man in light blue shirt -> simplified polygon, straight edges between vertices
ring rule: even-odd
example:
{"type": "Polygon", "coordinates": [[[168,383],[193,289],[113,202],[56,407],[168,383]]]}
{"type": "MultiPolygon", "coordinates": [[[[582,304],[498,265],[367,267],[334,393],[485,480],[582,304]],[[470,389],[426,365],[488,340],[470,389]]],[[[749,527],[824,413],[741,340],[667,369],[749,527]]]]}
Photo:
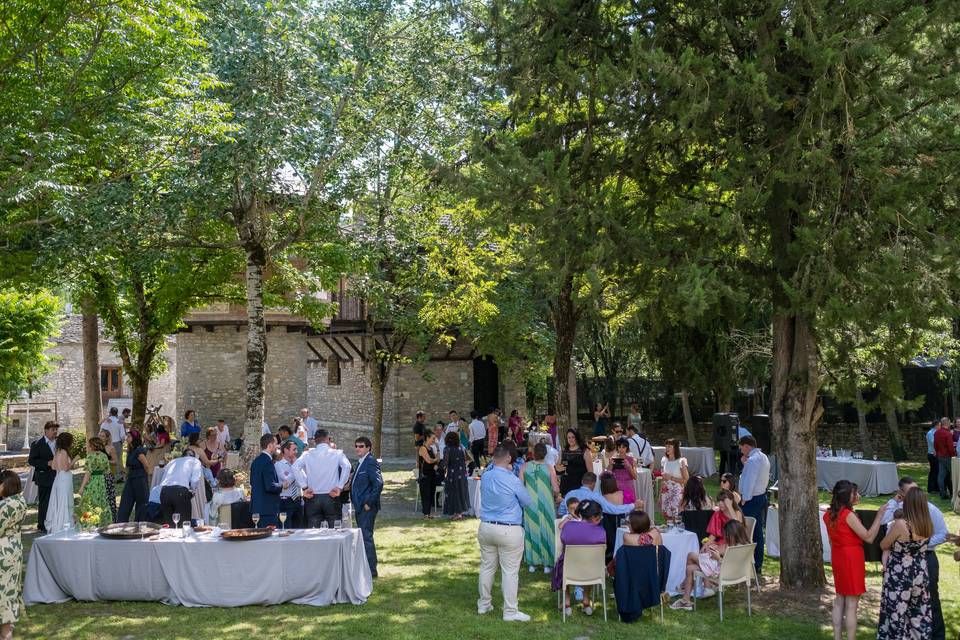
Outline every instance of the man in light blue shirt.
{"type": "Polygon", "coordinates": [[[529,621],[530,617],[518,609],[517,598],[519,571],[524,549],[523,509],[533,503],[530,495],[512,469],[510,451],[501,445],[493,451],[493,466],[481,476],[481,490],[480,523],[477,535],[481,556],[479,587],[478,614],[485,614],[493,609],[491,592],[497,567],[501,566],[501,578],[503,598],[503,621],[529,621]]]}
{"type": "Polygon", "coordinates": [[[637,500],[633,503],[621,505],[615,505],[604,498],[599,491],[595,490],[597,477],[593,472],[586,472],[582,479],[582,486],[567,493],[563,498],[559,506],[559,515],[563,516],[568,514],[566,503],[571,498],[576,498],[581,502],[588,499],[598,503],[605,514],[618,515],[626,515],[635,510],[643,510],[645,506],[644,500],[637,500]]]}
{"type": "Polygon", "coordinates": [[[768,503],[766,493],[769,482],[770,466],[769,458],[757,447],[756,441],[751,435],[739,439],[740,450],[743,457],[744,467],[740,477],[739,485],[743,515],[755,518],[756,522],[754,529],[753,541],[757,544],[754,557],[757,576],[761,571],[764,553],[764,529],[768,503]]]}
{"type": "MultiPolygon", "coordinates": [[[[926,558],[928,567],[930,602],[933,621],[933,634],[930,638],[945,638],[945,629],[939,593],[939,564],[936,553],[935,547],[947,541],[949,533],[942,512],[928,500],[927,504],[934,531],[927,544],[926,558]]],[[[915,480],[907,476],[903,476],[898,483],[899,489],[895,497],[887,502],[887,510],[880,521],[884,525],[889,525],[893,518],[895,510],[902,508],[904,499],[908,492],[918,486],[915,480]]]]}
{"type": "Polygon", "coordinates": [[[926,433],[927,451],[927,456],[929,467],[929,472],[927,486],[927,492],[931,494],[939,492],[939,482],[938,478],[939,470],[939,462],[935,452],[934,440],[936,432],[938,428],[938,421],[933,421],[931,429],[926,433]]]}

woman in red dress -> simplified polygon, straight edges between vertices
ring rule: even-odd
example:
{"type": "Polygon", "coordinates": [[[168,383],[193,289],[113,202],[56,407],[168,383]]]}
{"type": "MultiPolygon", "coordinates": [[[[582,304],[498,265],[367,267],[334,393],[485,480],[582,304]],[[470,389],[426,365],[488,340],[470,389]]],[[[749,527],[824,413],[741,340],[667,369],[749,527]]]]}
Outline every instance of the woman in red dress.
{"type": "Polygon", "coordinates": [[[846,629],[848,640],[856,639],[859,597],[865,593],[865,561],[863,543],[876,539],[886,506],[881,506],[870,530],[865,528],[853,510],[860,500],[857,484],[841,479],[834,487],[830,509],[823,515],[831,546],[832,564],[836,595],[832,612],[832,622],[835,640],[841,640],[843,629],[846,629]]]}

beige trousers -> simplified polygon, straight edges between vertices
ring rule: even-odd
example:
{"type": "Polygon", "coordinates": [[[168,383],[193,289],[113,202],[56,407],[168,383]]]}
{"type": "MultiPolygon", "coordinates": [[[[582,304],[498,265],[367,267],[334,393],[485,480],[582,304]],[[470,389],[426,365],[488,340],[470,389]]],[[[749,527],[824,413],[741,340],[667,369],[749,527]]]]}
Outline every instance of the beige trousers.
{"type": "Polygon", "coordinates": [[[491,595],[494,579],[498,565],[501,571],[501,578],[503,598],[503,615],[511,615],[518,611],[517,597],[519,572],[524,550],[524,532],[523,527],[480,523],[477,536],[481,555],[479,582],[479,590],[478,611],[491,607],[491,595]]]}

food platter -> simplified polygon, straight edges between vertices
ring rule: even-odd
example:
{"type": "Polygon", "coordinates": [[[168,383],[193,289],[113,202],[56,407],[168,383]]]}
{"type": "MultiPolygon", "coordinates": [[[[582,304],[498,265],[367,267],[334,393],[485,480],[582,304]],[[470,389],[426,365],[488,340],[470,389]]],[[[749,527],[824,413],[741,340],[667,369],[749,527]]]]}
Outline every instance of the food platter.
{"type": "Polygon", "coordinates": [[[220,536],[225,540],[233,540],[238,541],[255,540],[270,537],[273,533],[273,529],[261,528],[252,529],[248,528],[246,529],[233,529],[224,531],[220,536]]]}
{"type": "Polygon", "coordinates": [[[129,523],[115,523],[96,529],[100,536],[110,539],[141,539],[158,533],[161,529],[160,525],[149,522],[133,522],[129,523]]]}

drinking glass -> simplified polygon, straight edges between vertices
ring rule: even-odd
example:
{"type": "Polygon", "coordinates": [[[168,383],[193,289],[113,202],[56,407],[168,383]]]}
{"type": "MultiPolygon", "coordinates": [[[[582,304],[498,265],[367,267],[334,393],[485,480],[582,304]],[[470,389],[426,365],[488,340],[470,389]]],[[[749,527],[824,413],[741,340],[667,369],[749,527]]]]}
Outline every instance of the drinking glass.
{"type": "Polygon", "coordinates": [[[250,515],[253,522],[255,526],[255,528],[258,528],[258,524],[260,520],[260,514],[258,513],[254,513],[250,515]]]}
{"type": "Polygon", "coordinates": [[[320,529],[323,530],[329,529],[328,528],[328,524],[326,520],[323,520],[320,525],[320,529]]]}
{"type": "Polygon", "coordinates": [[[873,456],[873,460],[876,461],[877,461],[878,457],[877,454],[874,454],[873,456]]]}
{"type": "Polygon", "coordinates": [[[179,524],[181,517],[179,513],[175,511],[172,515],[172,520],[174,524],[175,528],[179,528],[179,524]]]}
{"type": "Polygon", "coordinates": [[[285,512],[281,512],[278,514],[279,520],[280,520],[282,529],[285,529],[285,521],[287,518],[287,513],[285,512]]]}
{"type": "Polygon", "coordinates": [[[340,520],[335,520],[333,524],[333,528],[336,530],[341,530],[342,528],[342,521],[340,520]]]}

